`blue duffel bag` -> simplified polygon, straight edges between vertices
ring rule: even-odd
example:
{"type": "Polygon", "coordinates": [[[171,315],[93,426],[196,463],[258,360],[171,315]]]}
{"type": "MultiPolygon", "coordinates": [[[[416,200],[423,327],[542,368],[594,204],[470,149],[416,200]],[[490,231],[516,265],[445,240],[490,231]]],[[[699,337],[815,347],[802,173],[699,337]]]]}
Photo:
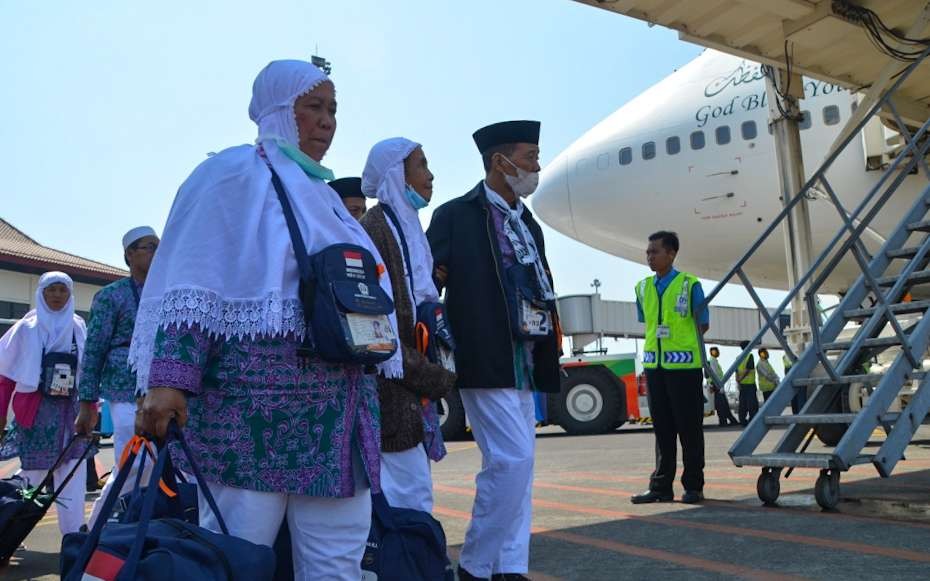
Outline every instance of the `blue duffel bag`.
{"type": "MultiPolygon", "coordinates": [[[[176,440],[180,445],[196,478],[201,492],[215,515],[223,533],[219,534],[176,518],[153,519],[160,478],[165,471],[169,454],[167,442],[160,449],[145,493],[138,523],[112,523],[99,518],[90,533],[70,533],[63,538],[61,552],[61,577],[67,581],[91,578],[109,581],[194,579],[199,580],[231,580],[252,581],[272,578],[275,568],[274,550],[230,535],[213,497],[176,423],[172,421],[169,427],[168,441],[176,440]]],[[[102,508],[102,515],[111,513],[128,476],[129,470],[120,470],[102,508]]]]}
{"type": "Polygon", "coordinates": [[[454,572],[447,554],[446,538],[440,523],[428,513],[412,509],[394,508],[389,505],[383,494],[372,494],[372,524],[362,563],[363,580],[392,581],[454,581],[454,572]]]}

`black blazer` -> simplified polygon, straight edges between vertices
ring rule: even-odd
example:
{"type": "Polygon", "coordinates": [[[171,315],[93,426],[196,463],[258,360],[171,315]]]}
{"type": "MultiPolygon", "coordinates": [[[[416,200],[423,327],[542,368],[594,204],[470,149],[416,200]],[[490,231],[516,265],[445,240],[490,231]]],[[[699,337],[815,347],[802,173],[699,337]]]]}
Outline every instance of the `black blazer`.
{"type": "MultiPolygon", "coordinates": [[[[515,385],[512,337],[503,285],[499,271],[500,251],[482,180],[471,192],[437,207],[427,232],[435,264],[447,267],[448,276],[445,282],[445,302],[447,314],[456,343],[455,356],[458,388],[507,388],[515,385]]],[[[561,348],[555,334],[534,345],[534,381],[538,391],[556,393],[560,390],[559,359],[561,348]]],[[[527,208],[521,216],[534,238],[547,273],[549,268],[546,258],[542,230],[527,208]]],[[[557,314],[552,312],[553,320],[557,321],[557,314]]],[[[436,281],[438,289],[444,288],[436,281]]]]}

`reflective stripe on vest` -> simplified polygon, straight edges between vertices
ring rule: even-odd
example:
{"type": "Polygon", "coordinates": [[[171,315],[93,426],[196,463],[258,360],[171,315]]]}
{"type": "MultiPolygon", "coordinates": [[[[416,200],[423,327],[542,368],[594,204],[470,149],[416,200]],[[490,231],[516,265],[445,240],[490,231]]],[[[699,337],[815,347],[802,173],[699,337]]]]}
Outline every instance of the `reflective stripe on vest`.
{"type": "Polygon", "coordinates": [[[766,377],[766,374],[761,372],[761,368],[768,365],[768,369],[771,370],[772,375],[774,375],[774,371],[766,360],[761,360],[756,367],[760,370],[758,374],[758,386],[761,392],[766,392],[771,391],[776,387],[776,383],[766,377]]]}
{"type": "Polygon", "coordinates": [[[635,287],[636,295],[643,312],[646,330],[643,358],[644,368],[685,369],[700,369],[702,365],[700,348],[695,321],[692,313],[691,290],[699,280],[692,275],[680,271],[669,284],[660,298],[655,287],[654,277],[645,278],[635,287]],[[656,335],[660,323],[669,328],[669,337],[660,339],[656,335]]]}

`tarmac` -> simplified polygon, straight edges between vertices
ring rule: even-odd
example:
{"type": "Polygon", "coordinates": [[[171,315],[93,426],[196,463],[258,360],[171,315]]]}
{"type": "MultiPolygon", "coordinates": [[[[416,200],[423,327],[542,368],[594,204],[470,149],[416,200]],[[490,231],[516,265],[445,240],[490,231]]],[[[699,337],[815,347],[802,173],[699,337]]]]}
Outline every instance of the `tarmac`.
{"type": "MultiPolygon", "coordinates": [[[[782,481],[778,507],[763,507],[755,492],[758,468],[736,468],[725,454],[740,430],[718,427],[711,416],[705,425],[706,453],[706,502],[696,506],[676,502],[633,506],[629,496],[646,489],[655,451],[650,428],[630,426],[601,436],[569,436],[554,426],[538,430],[533,529],[529,577],[535,581],[572,580],[660,579],[664,581],[712,579],[930,579],[930,426],[923,426],[891,478],[881,479],[870,465],[858,466],[841,476],[841,501],[836,511],[823,512],[813,499],[816,470],[799,470],[782,481]]],[[[433,469],[436,503],[434,514],[445,527],[451,557],[457,557],[468,524],[474,492],[474,475],[480,467],[480,454],[474,441],[448,442],[449,455],[433,469]]],[[[16,554],[0,579],[57,579],[59,534],[53,508],[26,541],[26,549],[16,554]]],[[[101,471],[112,463],[112,450],[106,447],[98,457],[101,471]]],[[[17,469],[14,461],[0,464],[0,476],[4,477],[17,469]]],[[[780,434],[774,431],[763,446],[772,447],[780,434]]],[[[870,447],[879,445],[883,435],[875,432],[870,447]]]]}

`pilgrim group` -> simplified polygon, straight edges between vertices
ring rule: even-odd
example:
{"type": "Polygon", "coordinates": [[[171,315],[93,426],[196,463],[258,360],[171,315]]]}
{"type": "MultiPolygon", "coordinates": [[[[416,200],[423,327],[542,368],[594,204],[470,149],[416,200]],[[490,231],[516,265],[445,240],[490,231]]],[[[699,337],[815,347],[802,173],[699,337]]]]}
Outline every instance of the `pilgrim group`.
{"type": "MultiPolygon", "coordinates": [[[[357,579],[372,520],[372,495],[382,493],[391,507],[433,511],[431,465],[445,456],[436,402],[457,387],[482,458],[470,523],[457,568],[458,579],[524,579],[528,571],[535,436],[534,391],[558,392],[560,341],[554,291],[541,229],[523,202],[538,185],[540,122],[508,121],[485,126],[472,135],[485,171],[472,190],[436,208],[425,231],[417,215],[433,198],[433,178],[423,144],[399,136],[373,145],[360,177],[338,179],[322,162],[336,131],[335,84],[316,66],[302,61],[273,61],[254,80],[249,116],[257,126],[256,143],[228,148],[204,160],[179,188],[161,237],[150,227],[133,228],[121,240],[131,275],[97,292],[88,324],[75,312],[73,280],[64,272],[45,272],[37,285],[34,308],[0,339],[1,459],[19,458],[22,478],[35,485],[52,469],[55,482],[67,482],[58,499],[58,526],[64,535],[103,519],[98,500],[85,523],[85,471],[76,469],[98,421],[98,401],[109,401],[116,458],[136,434],[158,441],[179,426],[232,535],[272,547],[283,524],[289,528],[295,579],[357,579]],[[366,209],[365,197],[378,202],[366,209]]],[[[201,501],[200,526],[220,531],[214,512],[201,501]]],[[[171,458],[182,474],[193,470],[185,456],[171,458]]],[[[116,468],[105,484],[101,499],[114,487],[116,468]]]]}

